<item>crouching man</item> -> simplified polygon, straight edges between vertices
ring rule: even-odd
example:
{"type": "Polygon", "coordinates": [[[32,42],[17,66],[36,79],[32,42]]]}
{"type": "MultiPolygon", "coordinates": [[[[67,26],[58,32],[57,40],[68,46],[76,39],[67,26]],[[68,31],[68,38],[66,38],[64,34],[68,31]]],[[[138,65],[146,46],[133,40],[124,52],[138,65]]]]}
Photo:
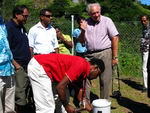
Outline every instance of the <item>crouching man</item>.
{"type": "Polygon", "coordinates": [[[86,102],[85,93],[85,89],[86,79],[87,79],[91,80],[96,78],[100,74],[104,71],[104,64],[102,60],[96,59],[91,59],[89,62],[82,58],[77,56],[73,56],[61,54],[53,54],[35,55],[31,60],[29,64],[28,65],[28,75],[31,82],[31,85],[33,89],[33,93],[36,109],[36,113],[54,113],[55,108],[55,104],[52,89],[52,82],[58,82],[58,84],[56,87],[57,92],[59,96],[59,98],[63,105],[67,113],[75,113],[75,108],[68,103],[66,99],[67,99],[66,94],[66,90],[70,84],[74,84],[79,87],[79,93],[78,97],[79,101],[83,101],[87,103],[84,105],[84,109],[85,109],[91,112],[92,108],[91,104],[87,101],[86,102]],[[77,85],[79,84],[84,84],[82,85],[77,85]]]}

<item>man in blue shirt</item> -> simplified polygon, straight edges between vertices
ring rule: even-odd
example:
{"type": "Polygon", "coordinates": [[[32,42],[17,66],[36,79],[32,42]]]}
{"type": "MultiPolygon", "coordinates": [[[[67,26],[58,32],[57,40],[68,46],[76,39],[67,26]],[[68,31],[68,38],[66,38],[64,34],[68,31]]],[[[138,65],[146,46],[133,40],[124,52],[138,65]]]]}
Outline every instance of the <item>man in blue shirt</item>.
{"type": "Polygon", "coordinates": [[[14,99],[15,95],[15,85],[14,81],[15,83],[14,70],[14,66],[12,65],[13,57],[10,49],[9,46],[7,38],[7,33],[5,25],[4,25],[2,17],[0,17],[0,113],[15,113],[14,109],[15,97],[14,99]]]}
{"type": "Polygon", "coordinates": [[[15,69],[16,73],[15,72],[16,78],[16,85],[15,100],[17,111],[17,112],[22,113],[26,113],[25,111],[27,103],[27,94],[26,92],[29,84],[29,80],[27,76],[27,67],[28,63],[30,60],[31,56],[28,42],[27,33],[25,29],[24,25],[26,22],[29,15],[29,11],[27,7],[24,5],[18,5],[20,6],[16,6],[13,10],[13,17],[7,24],[6,22],[6,26],[8,33],[8,39],[10,46],[10,48],[12,52],[14,60],[15,69]]]}
{"type": "Polygon", "coordinates": [[[83,20],[84,22],[85,18],[83,17],[78,17],[77,22],[79,26],[79,27],[74,30],[72,35],[74,39],[75,47],[75,54],[78,56],[84,57],[84,55],[87,50],[85,46],[85,44],[81,44],[79,41],[79,39],[78,39],[81,32],[80,26],[80,22],[81,24],[83,20]]]}

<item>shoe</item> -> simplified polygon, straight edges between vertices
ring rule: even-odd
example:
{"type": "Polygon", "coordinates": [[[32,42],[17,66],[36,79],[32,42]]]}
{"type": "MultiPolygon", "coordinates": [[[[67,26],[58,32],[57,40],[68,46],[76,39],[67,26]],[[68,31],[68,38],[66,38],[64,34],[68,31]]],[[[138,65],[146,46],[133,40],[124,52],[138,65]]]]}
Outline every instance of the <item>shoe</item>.
{"type": "Polygon", "coordinates": [[[147,88],[143,87],[145,88],[142,88],[142,93],[143,93],[147,92],[147,88]]]}

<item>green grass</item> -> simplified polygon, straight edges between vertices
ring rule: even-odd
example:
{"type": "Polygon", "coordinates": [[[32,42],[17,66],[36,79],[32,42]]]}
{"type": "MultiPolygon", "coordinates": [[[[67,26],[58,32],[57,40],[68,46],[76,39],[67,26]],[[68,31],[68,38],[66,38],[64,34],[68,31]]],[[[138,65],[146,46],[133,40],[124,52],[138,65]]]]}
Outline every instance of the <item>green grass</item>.
{"type": "MultiPolygon", "coordinates": [[[[120,87],[121,95],[122,95],[120,99],[118,99],[110,97],[111,105],[111,113],[150,113],[150,100],[147,96],[147,92],[143,93],[141,89],[143,85],[143,80],[142,75],[139,77],[128,77],[121,74],[120,75],[120,87]]],[[[96,79],[92,81],[92,86],[91,91],[94,95],[99,97],[100,92],[99,87],[99,78],[96,79]]],[[[116,71],[113,71],[113,91],[117,91],[118,89],[118,78],[116,74],[115,75],[116,71]]],[[[87,111],[83,111],[80,113],[88,113],[87,111]]],[[[111,97],[112,95],[112,89],[111,91],[111,97]]]]}
{"type": "MultiPolygon", "coordinates": [[[[142,93],[140,88],[142,85],[142,78],[138,77],[134,78],[121,77],[120,80],[121,88],[121,92],[122,96],[120,100],[118,100],[114,98],[111,97],[110,99],[111,103],[111,113],[149,113],[150,111],[150,100],[147,96],[147,93],[142,93]]],[[[93,86],[91,91],[98,96],[99,96],[99,79],[95,79],[97,80],[92,81],[92,86],[93,86]]],[[[114,90],[117,90],[118,80],[116,79],[115,78],[113,83],[114,85],[114,90]]],[[[85,111],[84,111],[80,113],[89,113],[85,111]]]]}

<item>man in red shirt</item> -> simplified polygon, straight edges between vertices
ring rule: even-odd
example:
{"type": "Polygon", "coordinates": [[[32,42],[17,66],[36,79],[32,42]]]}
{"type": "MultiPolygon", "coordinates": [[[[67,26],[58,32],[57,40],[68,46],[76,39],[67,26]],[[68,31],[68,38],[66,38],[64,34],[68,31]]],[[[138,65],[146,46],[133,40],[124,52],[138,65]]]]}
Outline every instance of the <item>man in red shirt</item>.
{"type": "MultiPolygon", "coordinates": [[[[75,109],[69,104],[68,103],[66,99],[66,90],[69,84],[73,84],[77,86],[79,91],[82,91],[81,89],[85,89],[85,85],[78,85],[83,83],[84,80],[86,83],[86,79],[87,79],[91,80],[96,78],[100,74],[104,71],[104,64],[102,60],[96,59],[92,59],[88,62],[83,58],[76,56],[67,55],[61,54],[45,54],[43,55],[37,55],[32,58],[28,66],[28,75],[31,82],[34,98],[36,109],[36,113],[54,113],[55,108],[55,104],[53,95],[52,90],[52,82],[58,82],[58,84],[56,87],[57,92],[59,96],[59,98],[63,105],[67,113],[74,113],[75,109]]],[[[83,100],[83,95],[86,92],[83,92],[83,94],[81,92],[78,98],[80,102],[81,101],[83,100]]],[[[90,110],[91,110],[90,105],[84,106],[85,109],[90,110]]]]}

